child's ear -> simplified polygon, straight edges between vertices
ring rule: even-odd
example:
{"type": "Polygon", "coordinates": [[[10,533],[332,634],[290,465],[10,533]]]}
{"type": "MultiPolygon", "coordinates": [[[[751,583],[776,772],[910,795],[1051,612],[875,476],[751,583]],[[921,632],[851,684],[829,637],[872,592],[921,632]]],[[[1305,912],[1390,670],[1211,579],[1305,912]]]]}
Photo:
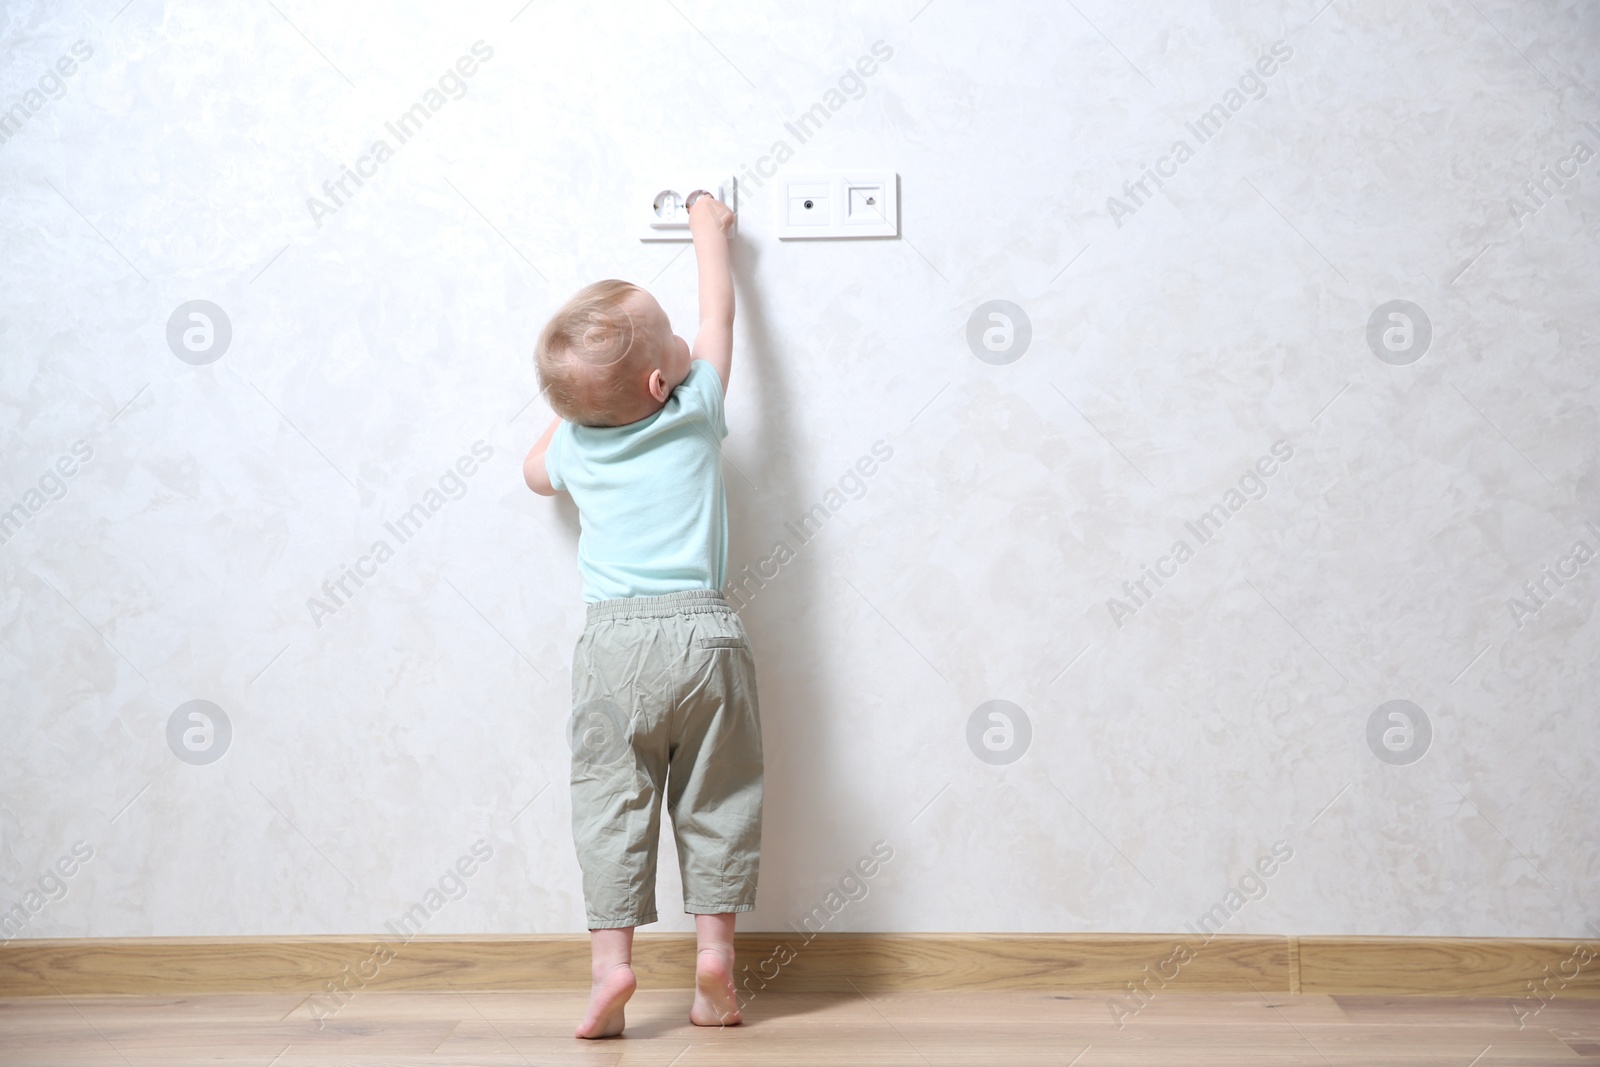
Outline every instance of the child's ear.
{"type": "Polygon", "coordinates": [[[657,369],[652,370],[647,381],[647,387],[651,395],[656,401],[664,403],[668,397],[670,391],[667,389],[664,377],[661,371],[658,367],[657,369]]]}

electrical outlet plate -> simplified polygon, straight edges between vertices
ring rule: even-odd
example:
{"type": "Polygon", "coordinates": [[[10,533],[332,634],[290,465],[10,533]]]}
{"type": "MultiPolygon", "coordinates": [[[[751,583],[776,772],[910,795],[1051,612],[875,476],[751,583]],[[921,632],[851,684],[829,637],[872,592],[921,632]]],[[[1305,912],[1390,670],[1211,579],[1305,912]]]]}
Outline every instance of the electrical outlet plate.
{"type": "Polygon", "coordinates": [[[781,239],[884,237],[898,237],[898,181],[895,172],[853,171],[832,173],[786,176],[779,184],[775,203],[777,236],[781,239]]]}
{"type": "Polygon", "coordinates": [[[692,241],[684,199],[695,189],[705,189],[737,214],[737,180],[732,177],[685,183],[652,186],[641,192],[641,225],[640,240],[657,242],[692,241]]]}

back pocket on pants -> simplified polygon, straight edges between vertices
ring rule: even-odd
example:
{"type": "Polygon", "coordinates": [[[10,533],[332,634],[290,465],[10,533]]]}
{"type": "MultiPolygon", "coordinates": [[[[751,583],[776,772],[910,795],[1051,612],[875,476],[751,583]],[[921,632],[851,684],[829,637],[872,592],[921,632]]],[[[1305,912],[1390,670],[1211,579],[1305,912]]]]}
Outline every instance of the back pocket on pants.
{"type": "Polygon", "coordinates": [[[710,636],[695,639],[695,646],[704,649],[716,649],[720,648],[737,649],[744,649],[748,646],[744,638],[732,637],[710,636]]]}

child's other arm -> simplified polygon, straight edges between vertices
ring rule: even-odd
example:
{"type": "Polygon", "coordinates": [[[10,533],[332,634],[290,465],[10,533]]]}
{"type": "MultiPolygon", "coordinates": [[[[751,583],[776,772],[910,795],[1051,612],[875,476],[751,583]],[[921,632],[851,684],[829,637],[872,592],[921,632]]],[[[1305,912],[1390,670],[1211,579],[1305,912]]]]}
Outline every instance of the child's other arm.
{"type": "Polygon", "coordinates": [[[690,225],[698,266],[700,322],[692,351],[692,358],[706,360],[718,371],[725,394],[730,376],[733,340],[734,296],[727,233],[735,216],[725,205],[708,195],[697,197],[690,211],[690,225]]]}
{"type": "Polygon", "coordinates": [[[560,418],[555,418],[534,445],[525,459],[523,469],[525,481],[534,492],[541,495],[552,496],[558,491],[551,485],[545,463],[545,453],[550,441],[561,422],[560,418]]]}

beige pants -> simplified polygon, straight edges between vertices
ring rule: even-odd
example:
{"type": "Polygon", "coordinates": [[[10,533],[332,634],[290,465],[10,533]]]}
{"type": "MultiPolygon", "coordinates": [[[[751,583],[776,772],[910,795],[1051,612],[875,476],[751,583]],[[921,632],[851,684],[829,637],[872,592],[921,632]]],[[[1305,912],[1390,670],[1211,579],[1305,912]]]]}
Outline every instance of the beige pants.
{"type": "Polygon", "coordinates": [[[714,914],[752,910],[757,889],[763,789],[763,762],[755,670],[743,623],[718,591],[696,590],[658,596],[610,600],[589,604],[586,627],[575,647],[572,676],[571,777],[573,834],[581,869],[589,929],[630,927],[656,921],[655,882],[662,797],[671,816],[678,851],[686,914],[714,914]]]}

